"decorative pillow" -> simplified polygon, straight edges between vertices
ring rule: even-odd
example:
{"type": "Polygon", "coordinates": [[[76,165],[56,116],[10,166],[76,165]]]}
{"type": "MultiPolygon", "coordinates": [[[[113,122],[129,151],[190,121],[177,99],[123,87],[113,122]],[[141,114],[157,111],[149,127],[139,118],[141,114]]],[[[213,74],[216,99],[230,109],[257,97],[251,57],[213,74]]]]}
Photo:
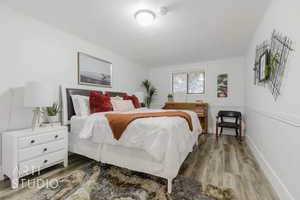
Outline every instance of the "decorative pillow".
{"type": "Polygon", "coordinates": [[[116,97],[111,97],[111,100],[123,100],[123,98],[119,96],[114,96],[116,97]]]}
{"type": "Polygon", "coordinates": [[[135,109],[133,104],[131,100],[114,100],[110,101],[112,102],[114,112],[115,111],[125,112],[128,111],[133,110],[135,109]]]}
{"type": "Polygon", "coordinates": [[[90,115],[89,98],[90,97],[79,95],[71,95],[72,100],[74,109],[77,116],[86,116],[90,115]]]}
{"type": "Polygon", "coordinates": [[[96,93],[98,92],[92,91],[91,90],[89,99],[90,107],[90,111],[91,113],[102,112],[112,111],[113,109],[111,102],[110,96],[107,94],[103,95],[96,93]]]}
{"type": "Polygon", "coordinates": [[[140,108],[141,106],[139,101],[137,97],[134,95],[130,96],[126,95],[122,98],[125,100],[131,100],[135,108],[140,108]]]}

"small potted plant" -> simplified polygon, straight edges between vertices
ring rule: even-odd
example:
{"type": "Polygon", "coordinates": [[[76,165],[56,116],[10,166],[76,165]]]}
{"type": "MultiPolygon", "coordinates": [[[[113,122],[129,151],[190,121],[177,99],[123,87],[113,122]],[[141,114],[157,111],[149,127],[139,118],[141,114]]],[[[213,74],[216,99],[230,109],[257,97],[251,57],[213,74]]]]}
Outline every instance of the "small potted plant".
{"type": "Polygon", "coordinates": [[[173,102],[173,94],[168,94],[167,98],[168,96],[168,102],[173,102]]]}
{"type": "Polygon", "coordinates": [[[46,107],[46,110],[47,118],[50,124],[51,123],[58,122],[58,113],[59,113],[61,109],[59,105],[57,103],[53,103],[53,105],[52,106],[46,107]]]}

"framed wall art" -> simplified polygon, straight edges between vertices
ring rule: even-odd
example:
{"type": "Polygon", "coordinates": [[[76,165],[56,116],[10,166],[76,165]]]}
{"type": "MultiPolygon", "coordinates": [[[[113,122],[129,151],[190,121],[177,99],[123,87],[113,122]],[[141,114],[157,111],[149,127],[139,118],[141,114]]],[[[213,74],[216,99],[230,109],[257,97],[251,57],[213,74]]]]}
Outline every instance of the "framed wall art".
{"type": "Polygon", "coordinates": [[[108,61],[80,52],[79,51],[77,57],[78,61],[78,84],[83,85],[89,85],[103,87],[112,87],[112,63],[108,61]]]}
{"type": "Polygon", "coordinates": [[[228,74],[220,74],[219,76],[218,74],[217,81],[217,97],[220,98],[224,98],[228,97],[228,74]]]}

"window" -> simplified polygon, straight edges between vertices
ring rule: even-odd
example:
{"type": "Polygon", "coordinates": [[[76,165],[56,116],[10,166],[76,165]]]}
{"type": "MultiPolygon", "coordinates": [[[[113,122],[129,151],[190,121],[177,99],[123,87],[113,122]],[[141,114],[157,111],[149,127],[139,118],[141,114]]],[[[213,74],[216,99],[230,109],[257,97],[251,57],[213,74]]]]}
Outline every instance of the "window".
{"type": "Polygon", "coordinates": [[[173,93],[181,92],[185,92],[186,94],[187,86],[187,74],[185,73],[175,73],[177,74],[173,74],[173,93]]]}
{"type": "Polygon", "coordinates": [[[172,81],[173,93],[183,92],[189,94],[203,94],[205,91],[205,73],[203,72],[180,72],[178,73],[173,73],[172,76],[172,81]]]}

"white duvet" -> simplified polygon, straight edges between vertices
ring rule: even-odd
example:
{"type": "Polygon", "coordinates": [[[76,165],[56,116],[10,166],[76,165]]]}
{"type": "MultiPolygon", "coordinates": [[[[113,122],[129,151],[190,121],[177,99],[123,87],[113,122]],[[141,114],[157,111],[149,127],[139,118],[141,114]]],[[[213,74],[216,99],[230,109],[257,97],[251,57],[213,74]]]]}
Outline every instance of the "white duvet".
{"type": "Polygon", "coordinates": [[[171,110],[151,109],[140,108],[142,109],[137,109],[127,112],[110,112],[96,113],[88,116],[79,135],[80,139],[89,139],[96,143],[103,144],[118,145],[131,148],[135,148],[144,150],[160,163],[168,154],[176,157],[179,156],[176,160],[181,160],[180,155],[188,149],[192,151],[193,146],[202,130],[196,113],[191,111],[181,110],[187,113],[192,117],[193,132],[190,131],[187,121],[180,117],[158,117],[138,119],[130,123],[119,140],[113,139],[113,134],[109,125],[108,121],[105,116],[106,113],[138,113],[145,112],[143,113],[156,112],[166,112],[171,110]]]}

